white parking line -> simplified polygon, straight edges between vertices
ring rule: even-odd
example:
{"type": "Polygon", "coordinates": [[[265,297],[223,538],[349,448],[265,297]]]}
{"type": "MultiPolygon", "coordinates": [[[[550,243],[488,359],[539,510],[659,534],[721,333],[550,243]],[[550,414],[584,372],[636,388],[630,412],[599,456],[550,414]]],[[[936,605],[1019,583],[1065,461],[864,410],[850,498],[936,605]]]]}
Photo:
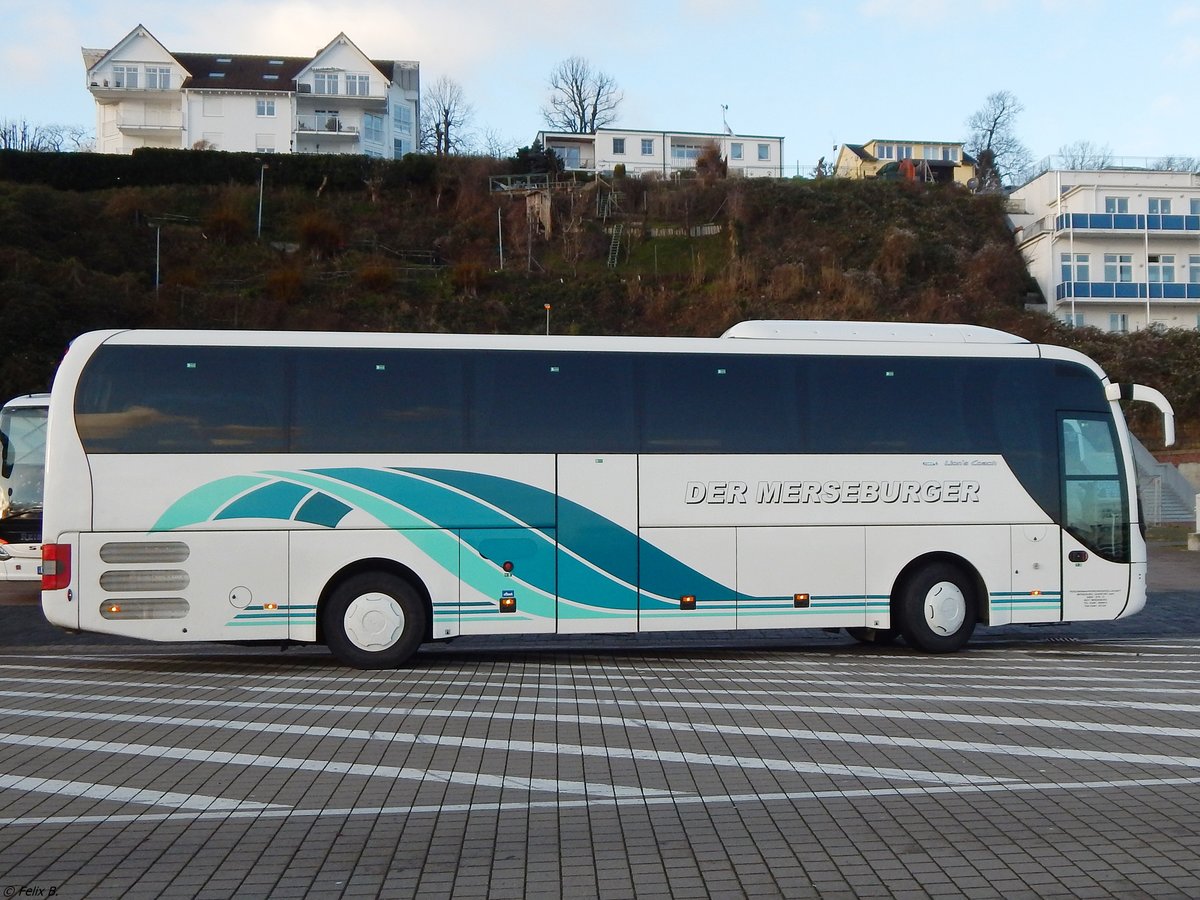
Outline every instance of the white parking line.
{"type": "MultiPolygon", "coordinates": [[[[56,750],[72,750],[177,760],[211,764],[288,770],[438,782],[553,793],[580,794],[603,797],[661,795],[672,796],[674,792],[667,790],[619,787],[607,784],[511,776],[495,776],[478,773],[366,764],[187,748],[167,745],[153,745],[16,734],[0,732],[0,744],[56,750]]],[[[330,730],[313,728],[313,734],[330,730]]],[[[54,718],[70,717],[66,714],[54,718]]]]}
{"type": "Polygon", "coordinates": [[[295,819],[431,815],[513,812],[583,808],[635,806],[750,805],[777,802],[793,803],[816,800],[826,804],[831,801],[881,800],[896,797],[1009,793],[1079,792],[1192,786],[1200,785],[1200,777],[1052,782],[890,787],[849,790],[809,790],[732,794],[702,794],[632,797],[592,797],[574,800],[566,798],[542,801],[499,801],[450,804],[400,805],[380,807],[292,808],[257,811],[144,813],[132,814],[0,818],[0,827],[56,825],[103,825],[133,822],[218,820],[227,821],[249,818],[258,820],[295,819]]]}
{"type": "Polygon", "coordinates": [[[292,808],[281,804],[273,804],[198,794],[188,794],[92,783],[35,777],[0,774],[0,789],[88,798],[125,804],[128,803],[206,811],[283,809],[292,808]]]}
{"type": "MultiPolygon", "coordinates": [[[[132,724],[221,729],[269,734],[284,734],[323,739],[376,741],[519,752],[629,759],[648,761],[681,763],[691,766],[721,766],[750,770],[861,777],[944,784],[1006,781],[992,776],[969,776],[952,773],[860,765],[801,763],[783,759],[682,752],[550,742],[534,742],[511,739],[487,739],[393,731],[222,719],[45,710],[0,709],[0,714],[59,720],[122,722],[132,724]]],[[[549,717],[458,711],[471,719],[542,720],[549,717]]],[[[555,716],[572,724],[615,723],[629,720],[613,718],[555,716]]],[[[279,706],[263,703],[254,706],[263,708],[314,711],[314,707],[302,704],[279,706]]],[[[333,707],[335,711],[371,713],[378,709],[333,707]]],[[[397,709],[396,714],[407,714],[419,711],[397,709]]],[[[6,741],[0,734],[0,743],[19,743],[6,741]]]]}

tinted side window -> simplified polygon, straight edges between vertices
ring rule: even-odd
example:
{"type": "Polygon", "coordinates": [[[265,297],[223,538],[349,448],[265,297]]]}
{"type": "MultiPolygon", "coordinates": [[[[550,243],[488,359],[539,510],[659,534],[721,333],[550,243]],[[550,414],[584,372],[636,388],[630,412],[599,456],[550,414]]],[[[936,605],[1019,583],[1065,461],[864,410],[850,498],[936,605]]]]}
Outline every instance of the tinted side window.
{"type": "Polygon", "coordinates": [[[808,374],[804,396],[811,438],[808,450],[820,453],[947,453],[978,452],[986,438],[980,432],[978,403],[971,400],[975,387],[970,382],[976,375],[962,366],[963,361],[916,358],[846,357],[810,357],[805,360],[808,374]]]}
{"type": "Polygon", "coordinates": [[[764,356],[659,354],[643,358],[640,386],[642,395],[642,452],[656,453],[802,453],[796,401],[797,366],[794,359],[764,356]]]}
{"type": "Polygon", "coordinates": [[[633,358],[626,354],[534,353],[501,351],[471,354],[470,444],[476,452],[528,452],[551,453],[594,452],[636,452],[634,409],[633,358]]]}
{"type": "Polygon", "coordinates": [[[76,421],[85,450],[94,453],[118,452],[129,453],[279,452],[287,449],[286,351],[268,348],[119,346],[99,347],[82,374],[75,400],[76,421]]]}
{"type": "Polygon", "coordinates": [[[316,348],[295,351],[291,450],[298,452],[458,452],[465,451],[464,354],[413,350],[337,349],[316,348]]]}

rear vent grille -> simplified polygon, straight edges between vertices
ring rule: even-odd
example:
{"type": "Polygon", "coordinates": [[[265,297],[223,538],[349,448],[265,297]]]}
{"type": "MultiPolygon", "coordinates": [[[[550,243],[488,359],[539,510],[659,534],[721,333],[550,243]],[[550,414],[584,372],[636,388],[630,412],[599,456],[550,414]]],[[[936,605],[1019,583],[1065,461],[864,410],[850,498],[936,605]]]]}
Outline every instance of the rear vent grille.
{"type": "Polygon", "coordinates": [[[100,546],[100,558],[107,563],[178,563],[186,561],[190,554],[189,546],[182,542],[110,542],[100,546]]]}
{"type": "Polygon", "coordinates": [[[152,598],[126,598],[107,600],[100,607],[100,613],[103,618],[110,620],[148,619],[177,619],[186,617],[189,611],[189,604],[185,599],[173,597],[156,597],[152,598]]]}
{"type": "Polygon", "coordinates": [[[103,573],[100,578],[100,585],[106,592],[132,592],[151,591],[160,592],[185,590],[190,584],[189,574],[182,570],[170,570],[142,570],[108,571],[103,573]]]}

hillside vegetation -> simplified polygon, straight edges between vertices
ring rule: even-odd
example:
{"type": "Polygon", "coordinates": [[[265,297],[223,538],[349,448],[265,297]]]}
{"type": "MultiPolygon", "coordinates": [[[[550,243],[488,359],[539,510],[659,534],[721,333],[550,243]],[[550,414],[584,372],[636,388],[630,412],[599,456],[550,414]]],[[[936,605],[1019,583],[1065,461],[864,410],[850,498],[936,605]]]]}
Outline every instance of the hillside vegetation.
{"type": "MultiPolygon", "coordinates": [[[[66,344],[80,332],[107,327],[165,327],[543,333],[548,319],[554,333],[715,336],[739,320],[755,318],[868,319],[974,323],[999,328],[1036,340],[1078,347],[1096,358],[1114,378],[1156,385],[1176,404],[1184,440],[1200,446],[1200,423],[1191,414],[1200,399],[1200,332],[1154,330],[1123,336],[1069,329],[1024,308],[1034,287],[1013,244],[998,197],[974,196],[956,187],[880,181],[729,179],[666,181],[630,179],[556,187],[548,213],[530,214],[524,191],[489,191],[489,176],[507,173],[511,164],[489,158],[409,159],[401,177],[383,177],[368,166],[357,183],[276,184],[268,171],[263,185],[260,239],[258,161],[250,178],[227,178],[214,184],[143,185],[74,191],[0,177],[0,274],[6,327],[0,332],[0,392],[6,396],[47,387],[66,344]],[[611,229],[622,229],[614,257],[611,229]]],[[[1161,445],[1159,430],[1149,414],[1133,420],[1151,446],[1161,445]]]]}

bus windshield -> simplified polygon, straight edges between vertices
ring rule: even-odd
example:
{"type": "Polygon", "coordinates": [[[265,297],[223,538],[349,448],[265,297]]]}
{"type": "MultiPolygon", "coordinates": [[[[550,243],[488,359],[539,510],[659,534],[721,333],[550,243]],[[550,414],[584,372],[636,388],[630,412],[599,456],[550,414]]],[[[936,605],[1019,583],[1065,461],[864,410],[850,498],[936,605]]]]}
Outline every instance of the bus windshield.
{"type": "Polygon", "coordinates": [[[0,413],[0,444],[3,454],[0,470],[0,518],[19,515],[41,509],[42,503],[46,448],[47,410],[45,406],[6,406],[0,413]]]}

